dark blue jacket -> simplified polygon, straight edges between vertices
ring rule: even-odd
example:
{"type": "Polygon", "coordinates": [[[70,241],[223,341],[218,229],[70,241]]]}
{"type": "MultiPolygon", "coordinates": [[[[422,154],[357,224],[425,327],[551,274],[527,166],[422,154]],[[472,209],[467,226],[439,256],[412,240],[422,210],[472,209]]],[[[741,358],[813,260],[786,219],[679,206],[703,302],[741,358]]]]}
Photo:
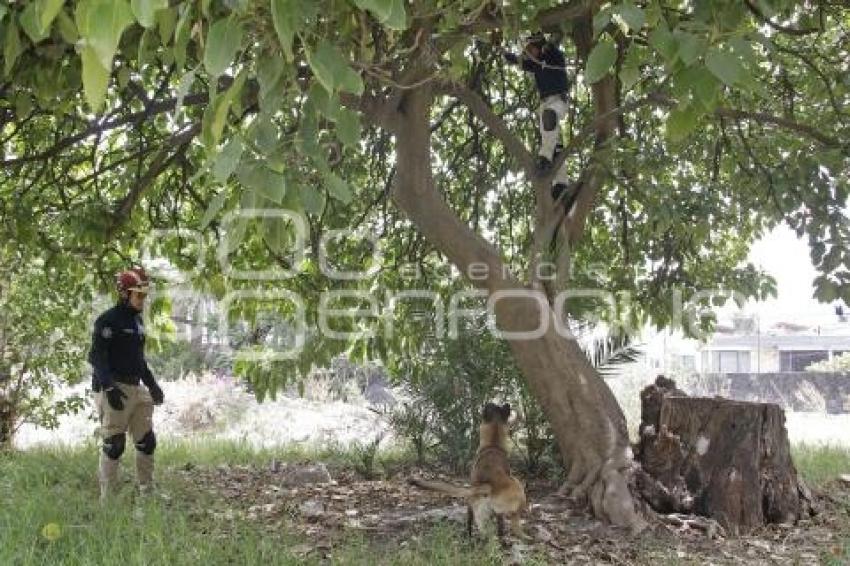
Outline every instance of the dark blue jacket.
{"type": "Polygon", "coordinates": [[[509,53],[505,55],[509,62],[516,64],[520,63],[523,70],[533,73],[536,85],[540,95],[541,99],[554,94],[567,94],[570,85],[565,68],[565,56],[553,43],[547,43],[542,47],[540,56],[538,60],[534,60],[525,54],[518,57],[509,53]]]}
{"type": "Polygon", "coordinates": [[[145,334],[140,313],[126,303],[121,303],[101,314],[95,322],[92,339],[92,344],[88,359],[94,370],[93,381],[93,391],[112,386],[116,382],[138,386],[140,379],[148,388],[156,382],[145,360],[144,354],[145,334]]]}

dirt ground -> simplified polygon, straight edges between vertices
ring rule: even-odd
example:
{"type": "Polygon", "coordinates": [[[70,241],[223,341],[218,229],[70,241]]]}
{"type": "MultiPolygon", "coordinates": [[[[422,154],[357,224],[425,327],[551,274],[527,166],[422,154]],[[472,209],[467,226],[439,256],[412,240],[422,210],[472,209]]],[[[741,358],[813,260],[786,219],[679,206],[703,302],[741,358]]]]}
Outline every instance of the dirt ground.
{"type": "MultiPolygon", "coordinates": [[[[649,529],[637,537],[595,521],[576,502],[554,495],[555,486],[542,481],[528,485],[530,508],[524,522],[525,541],[513,540],[505,552],[506,562],[522,562],[523,556],[545,556],[552,564],[742,564],[850,564],[850,487],[836,482],[815,494],[819,514],[792,526],[772,526],[744,536],[726,537],[717,534],[710,538],[700,529],[676,527],[654,518],[649,529]]],[[[294,466],[273,462],[266,466],[241,466],[195,467],[190,464],[177,472],[190,488],[210,493],[222,505],[205,512],[243,517],[275,530],[285,525],[299,535],[298,553],[316,558],[326,555],[332,543],[351,531],[360,532],[375,546],[400,545],[423,532],[422,528],[444,522],[464,532],[466,511],[462,503],[445,496],[420,490],[407,484],[406,472],[388,480],[366,481],[350,470],[334,469],[329,472],[323,465],[303,464],[308,473],[300,475],[294,466]]],[[[463,478],[442,478],[462,484],[463,478]]]]}

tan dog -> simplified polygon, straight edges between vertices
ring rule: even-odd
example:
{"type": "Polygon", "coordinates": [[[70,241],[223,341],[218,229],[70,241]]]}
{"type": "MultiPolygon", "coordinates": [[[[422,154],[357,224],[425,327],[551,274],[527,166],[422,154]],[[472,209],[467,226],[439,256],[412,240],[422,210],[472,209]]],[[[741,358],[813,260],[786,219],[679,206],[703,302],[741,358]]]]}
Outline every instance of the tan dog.
{"type": "Polygon", "coordinates": [[[498,537],[502,538],[505,534],[504,517],[510,519],[512,535],[522,536],[520,521],[520,514],[526,509],[527,503],[523,485],[510,472],[508,457],[508,421],[511,410],[509,403],[501,406],[488,402],[483,409],[483,421],[480,427],[480,441],[471,472],[471,488],[459,487],[444,482],[428,481],[412,478],[409,482],[419,487],[448,494],[453,496],[466,498],[468,503],[467,522],[467,530],[471,537],[474,522],[480,532],[484,532],[487,522],[492,514],[496,517],[498,537]]]}

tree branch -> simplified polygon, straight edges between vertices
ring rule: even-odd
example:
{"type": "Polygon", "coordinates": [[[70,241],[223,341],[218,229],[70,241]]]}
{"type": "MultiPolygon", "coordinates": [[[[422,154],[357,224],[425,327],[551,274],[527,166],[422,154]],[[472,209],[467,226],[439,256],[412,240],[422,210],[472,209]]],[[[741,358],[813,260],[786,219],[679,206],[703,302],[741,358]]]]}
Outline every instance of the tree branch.
{"type": "Polygon", "coordinates": [[[460,219],[440,195],[435,185],[431,168],[431,152],[429,119],[433,96],[429,87],[425,86],[405,93],[400,108],[396,110],[397,171],[392,193],[394,201],[419,229],[423,236],[440,251],[476,286],[494,290],[518,285],[506,271],[500,255],[494,246],[464,223],[460,219]],[[480,278],[470,277],[472,264],[487,266],[487,275],[480,278]]]}
{"type": "Polygon", "coordinates": [[[802,28],[804,29],[790,28],[776,23],[772,21],[764,15],[760,8],[753,3],[752,0],[744,0],[747,7],[758,19],[766,24],[773,29],[789,35],[800,36],[823,32],[823,30],[819,28],[802,28]]]}
{"type": "Polygon", "coordinates": [[[516,160],[529,178],[535,177],[537,173],[534,157],[526,148],[522,141],[510,130],[504,121],[491,110],[483,98],[466,86],[455,82],[440,82],[438,86],[439,91],[455,97],[468,107],[473,114],[501,141],[505,148],[516,160]]]}
{"type": "MultiPolygon", "coordinates": [[[[176,105],[177,99],[173,98],[166,100],[153,102],[144,110],[103,122],[95,121],[81,132],[60,140],[50,148],[37,154],[0,161],[0,165],[7,167],[53,158],[64,150],[93,135],[98,135],[119,127],[140,122],[173,109],[176,105]]],[[[184,97],[183,106],[201,105],[208,103],[208,93],[198,93],[184,97]]]]}
{"type": "Polygon", "coordinates": [[[159,152],[155,155],[151,164],[144,175],[140,177],[117,207],[113,214],[113,222],[107,233],[110,237],[120,225],[129,218],[131,212],[143,194],[153,183],[160,174],[170,166],[173,162],[188,146],[191,141],[201,130],[201,124],[195,124],[188,129],[173,136],[165,142],[159,152]],[[177,150],[168,155],[175,146],[177,150]]]}
{"type": "Polygon", "coordinates": [[[749,112],[735,109],[725,108],[719,108],[715,111],[715,115],[729,118],[753,120],[762,124],[768,124],[784,128],[804,135],[826,146],[844,149],[850,146],[850,143],[843,143],[837,138],[831,137],[824,134],[814,127],[803,124],[790,119],[761,112],[749,112]]]}
{"type": "MultiPolygon", "coordinates": [[[[832,137],[823,133],[816,127],[801,123],[791,119],[762,112],[754,112],[722,107],[714,111],[714,116],[738,119],[752,120],[760,123],[780,127],[806,136],[826,146],[841,149],[846,152],[850,142],[843,142],[838,138],[832,137]]],[[[654,100],[660,105],[668,107],[676,106],[678,102],[672,98],[661,96],[653,96],[654,100]]]]}

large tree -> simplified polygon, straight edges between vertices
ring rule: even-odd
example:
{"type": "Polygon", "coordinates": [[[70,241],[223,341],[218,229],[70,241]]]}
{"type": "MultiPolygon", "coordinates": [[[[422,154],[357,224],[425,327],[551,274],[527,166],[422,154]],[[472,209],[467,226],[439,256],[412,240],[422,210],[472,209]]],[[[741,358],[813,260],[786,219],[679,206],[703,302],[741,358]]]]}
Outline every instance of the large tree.
{"type": "MultiPolygon", "coordinates": [[[[446,259],[495,302],[497,326],[510,333],[545,327],[534,340],[509,340],[515,359],[553,426],[575,493],[588,495],[597,515],[636,529],[643,525],[628,488],[631,460],[625,420],[610,391],[564,328],[567,320],[601,310],[587,301],[555,302],[560,290],[593,285],[629,297],[599,315],[610,323],[682,325],[680,301],[697,309],[706,298],[697,291],[733,289],[743,297],[760,297],[772,291],[769,278],[744,262],[750,242],[781,221],[808,237],[819,276],[815,283],[820,300],[850,299],[850,251],[845,210],[848,192],[850,16],[841,3],[778,0],[649,2],[438,0],[132,0],[39,0],[27,3],[0,2],[0,33],[4,78],[0,86],[2,228],[21,245],[40,246],[49,259],[69,254],[89,262],[105,281],[116,264],[138,253],[139,241],[156,228],[199,228],[230,243],[222,254],[255,269],[273,263],[288,267],[289,228],[273,219],[221,221],[229,209],[284,207],[305,213],[314,254],[327,229],[358,225],[378,232],[386,243],[385,266],[366,281],[340,282],[319,276],[313,255],[293,279],[266,284],[313,296],[326,289],[409,288],[399,268],[412,262],[429,286],[442,292],[458,283],[442,270],[446,259]],[[529,83],[501,60],[501,48],[540,28],[558,36],[574,83],[564,158],[580,191],[575,212],[567,219],[534,166],[533,94],[529,83]],[[536,267],[548,259],[557,263],[557,276],[541,278],[536,267]]],[[[343,347],[390,359],[418,346],[414,334],[367,334],[343,344],[313,332],[295,370],[300,372],[343,347]]],[[[218,294],[243,285],[212,260],[196,273],[196,286],[218,294]]],[[[178,266],[191,268],[196,261],[179,235],[161,249],[178,266]]],[[[348,259],[369,253],[357,249],[338,252],[348,259]]]]}

